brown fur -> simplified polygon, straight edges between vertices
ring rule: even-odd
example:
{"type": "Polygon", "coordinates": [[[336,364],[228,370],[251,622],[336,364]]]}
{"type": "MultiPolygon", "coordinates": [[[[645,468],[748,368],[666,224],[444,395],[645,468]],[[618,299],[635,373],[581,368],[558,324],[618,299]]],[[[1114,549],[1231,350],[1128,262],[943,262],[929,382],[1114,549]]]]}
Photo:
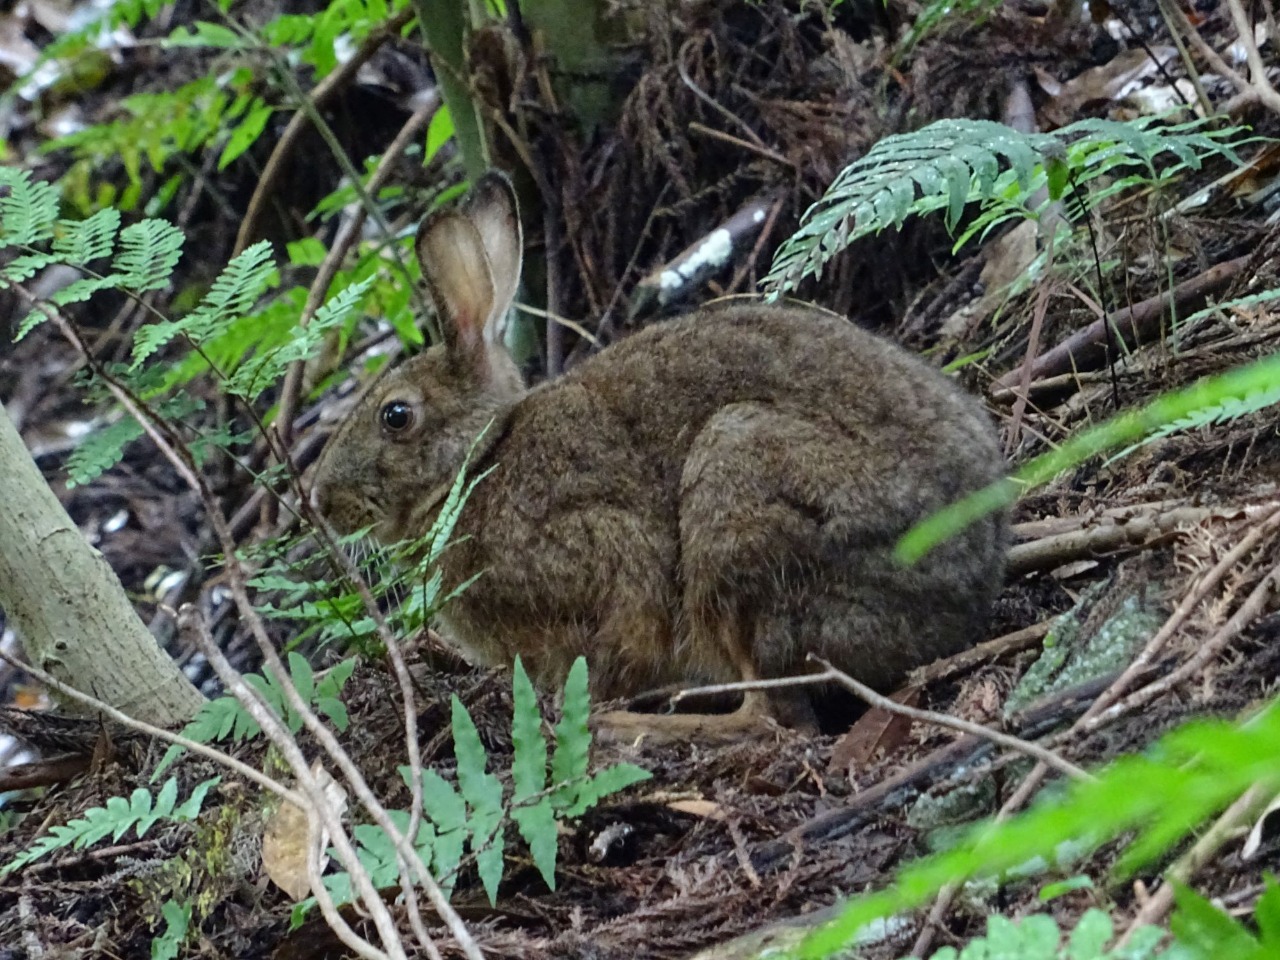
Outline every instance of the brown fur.
{"type": "Polygon", "coordinates": [[[894,543],[914,522],[1001,475],[1002,463],[989,420],[976,402],[920,359],[818,308],[733,299],[648,328],[540,387],[527,391],[496,340],[519,270],[518,221],[506,182],[490,176],[462,211],[430,217],[420,229],[419,248],[447,341],[387,373],[372,386],[330,443],[317,472],[313,501],[341,532],[372,524],[383,542],[424,534],[476,436],[492,420],[474,467],[493,470],[473,491],[443,562],[447,584],[484,573],[444,614],[447,632],[486,663],[506,663],[518,653],[538,683],[559,684],[575,656],[586,655],[596,693],[616,697],[666,683],[766,678],[804,671],[806,653],[816,653],[872,686],[889,688],[915,667],[978,641],[1003,570],[1007,518],[988,517],[906,569],[889,556],[894,543]],[[394,399],[413,408],[413,427],[396,434],[383,427],[379,411],[394,399]]]}

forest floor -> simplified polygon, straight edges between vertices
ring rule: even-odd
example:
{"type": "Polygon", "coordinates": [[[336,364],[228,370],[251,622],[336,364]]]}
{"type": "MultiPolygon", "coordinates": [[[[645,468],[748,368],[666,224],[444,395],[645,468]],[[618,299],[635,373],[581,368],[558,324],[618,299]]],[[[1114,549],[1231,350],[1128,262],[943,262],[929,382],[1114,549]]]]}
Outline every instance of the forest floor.
{"type": "MultiPolygon", "coordinates": [[[[1054,22],[1052,9],[1010,2],[982,23],[944,26],[894,66],[876,39],[884,28],[851,2],[829,17],[781,3],[711,5],[679,22],[651,14],[635,53],[634,90],[615,129],[578,151],[560,197],[579,246],[562,257],[571,315],[591,325],[600,305],[619,318],[639,279],[758,196],[776,197],[772,230],[711,292],[751,289],[776,246],[834,175],[883,136],[951,115],[1011,121],[1013,103],[1026,102],[1041,130],[1089,115],[1124,119],[1161,109],[1191,88],[1154,5],[1125,23],[1054,22]],[[683,72],[755,127],[785,162],[690,131],[689,122],[724,125],[681,78],[683,72]]],[[[498,907],[491,907],[473,876],[463,874],[454,901],[488,957],[682,958],[783,920],[816,916],[846,896],[885,885],[898,867],[941,843],[955,825],[995,813],[1014,792],[1029,762],[977,739],[875,708],[817,738],[780,729],[767,741],[726,746],[601,747],[596,759],[637,762],[654,778],[595,808],[561,837],[557,889],[549,891],[532,865],[511,852],[498,907]]],[[[803,294],[944,363],[970,357],[958,375],[988,402],[1014,464],[1166,391],[1274,351],[1280,314],[1264,303],[1190,316],[1204,304],[1280,287],[1275,146],[1257,142],[1243,149],[1243,173],[1221,160],[1178,176],[1157,195],[1134,190],[1098,210],[1094,241],[1111,268],[1105,294],[1096,295],[1091,254],[1061,268],[1059,280],[1002,299],[1002,280],[1026,269],[1036,237],[1018,230],[955,254],[938,225],[920,224],[859,242],[803,294]],[[1132,350],[1100,350],[1090,363],[1023,365],[1127,307],[1156,319],[1132,350]]],[[[1280,407],[1274,406],[1169,435],[1110,462],[1095,457],[1020,499],[1010,571],[986,642],[977,652],[920,670],[898,699],[1040,741],[1071,726],[1110,685],[1184,599],[1254,529],[1271,530],[1280,515],[1280,407]],[[1062,663],[1044,663],[1046,633],[1062,663]]],[[[225,603],[205,560],[212,542],[199,504],[145,440],[131,445],[121,463],[89,485],[67,488],[63,465],[87,419],[76,354],[48,324],[16,344],[0,344],[0,396],[61,501],[163,632],[162,602],[225,603]]],[[[1275,692],[1280,618],[1265,602],[1241,623],[1231,617],[1276,574],[1280,542],[1270,533],[1222,568],[1138,684],[1166,675],[1207,647],[1212,654],[1193,676],[1088,732],[1056,737],[1055,752],[1087,767],[1142,748],[1190,716],[1237,717],[1275,692]]],[[[204,820],[105,849],[61,853],[0,881],[0,959],[41,956],[32,944],[64,944],[73,956],[144,956],[159,923],[153,890],[181,853],[216,829],[204,820]]],[[[289,931],[290,900],[260,879],[255,847],[250,840],[190,885],[205,907],[187,957],[304,958],[341,955],[318,916],[289,931]]],[[[1045,876],[960,894],[931,932],[935,947],[976,936],[994,911],[1011,917],[1048,910],[1066,927],[1088,906],[1104,905],[1120,923],[1136,914],[1161,865],[1119,882],[1110,873],[1117,850],[1107,846],[1070,870],[1095,882],[1044,904],[1037,895],[1045,876]]],[[[463,698],[499,770],[510,750],[508,677],[457,666],[418,673],[424,764],[450,767],[449,697],[463,698]]],[[[400,774],[401,716],[385,670],[365,664],[348,684],[348,751],[389,806],[408,802],[400,774]]],[[[0,841],[0,862],[9,861],[49,825],[145,784],[152,746],[137,765],[117,759],[41,795],[0,797],[5,815],[26,814],[0,841]]],[[[1280,844],[1270,840],[1247,863],[1230,843],[1195,876],[1197,889],[1246,914],[1280,863],[1280,844]]],[[[196,277],[222,265],[253,178],[227,173],[219,182],[224,205],[191,199],[187,224],[211,262],[184,266],[196,277]]],[[[14,155],[48,178],[66,172],[66,155],[35,156],[52,109],[38,123],[21,100],[4,118],[14,155]]],[[[85,117],[105,117],[121,98],[164,82],[157,70],[113,73],[75,106],[85,117]]],[[[370,109],[357,83],[340,105],[348,137],[382,144],[403,112],[370,109]]],[[[906,955],[922,932],[923,915],[890,925],[860,955],[878,959],[906,955]]],[[[1235,41],[1225,4],[1201,4],[1200,34],[1219,51],[1235,41]]],[[[47,43],[53,32],[3,12],[0,46],[47,43]]],[[[141,318],[87,320],[110,357],[141,318]]],[[[245,670],[257,668],[248,638],[224,615],[218,635],[245,670]]],[[[230,514],[251,501],[249,480],[225,474],[217,487],[230,514]]],[[[1280,116],[1241,102],[1234,119],[1274,136],[1280,116]]],[[[350,391],[329,390],[309,412],[304,443],[350,391]]],[[[39,696],[3,666],[0,679],[16,706],[39,696]]],[[[176,768],[184,788],[218,771],[187,758],[176,768]]],[[[281,205],[310,208],[309,185],[289,182],[281,205]]],[[[174,641],[173,651],[211,692],[207,668],[174,641]]],[[[217,802],[242,811],[246,797],[225,777],[217,802]]],[[[1215,104],[1234,99],[1228,82],[1205,78],[1215,104]]],[[[405,42],[387,49],[402,67],[422,60],[405,42]]],[[[237,749],[250,764],[265,761],[263,746],[237,749]]],[[[785,925],[755,943],[785,942],[785,925]]],[[[1275,65],[1276,37],[1258,48],[1275,65]]],[[[441,949],[459,955],[442,930],[441,949]]]]}

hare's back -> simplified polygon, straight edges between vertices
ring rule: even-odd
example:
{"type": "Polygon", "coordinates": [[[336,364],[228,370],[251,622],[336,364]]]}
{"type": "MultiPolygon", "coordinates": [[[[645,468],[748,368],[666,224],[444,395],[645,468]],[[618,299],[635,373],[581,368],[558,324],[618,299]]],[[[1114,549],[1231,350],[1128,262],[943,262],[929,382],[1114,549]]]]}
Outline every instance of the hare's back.
{"type": "Polygon", "coordinates": [[[990,421],[976,400],[920,358],[840,317],[817,308],[734,299],[649,328],[609,348],[571,373],[627,425],[632,443],[675,451],[721,409],[738,403],[758,403],[791,410],[829,425],[833,443],[856,445],[868,472],[942,467],[951,475],[946,484],[963,489],[986,483],[998,474],[1000,458],[990,421]]]}

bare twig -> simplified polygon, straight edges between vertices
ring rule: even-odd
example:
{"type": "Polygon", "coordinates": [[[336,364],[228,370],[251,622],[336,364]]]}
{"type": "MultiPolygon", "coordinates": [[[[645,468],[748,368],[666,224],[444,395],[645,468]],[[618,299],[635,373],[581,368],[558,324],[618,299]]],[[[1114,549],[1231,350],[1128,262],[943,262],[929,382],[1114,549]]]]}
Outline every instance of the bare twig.
{"type": "MultiPolygon", "coordinates": [[[[1132,348],[1158,334],[1166,313],[1173,308],[1185,309],[1224,287],[1242,273],[1252,261],[1252,255],[1246,255],[1219,264],[1165,292],[1109,314],[1105,321],[1096,321],[1043,354],[1032,364],[1029,380],[1037,380],[1078,369],[1091,369],[1104,363],[1112,336],[1124,348],[1132,348]]],[[[1026,375],[1021,365],[995,380],[993,388],[1014,388],[1026,375]]]]}
{"type": "MultiPolygon", "coordinates": [[[[236,238],[233,256],[243,251],[257,234],[259,220],[270,196],[274,193],[286,163],[310,120],[310,112],[300,109],[291,119],[264,168],[249,203],[236,238]]],[[[352,80],[360,69],[381,46],[408,24],[414,14],[413,6],[409,6],[370,34],[350,59],[340,65],[316,85],[308,96],[313,112],[324,104],[339,90],[352,80]]]]}
{"type": "Polygon", "coordinates": [[[1165,881],[1159,890],[1143,904],[1115,946],[1117,950],[1123,948],[1138,929],[1145,925],[1160,923],[1174,906],[1174,885],[1171,881],[1186,883],[1210,861],[1243,825],[1253,820],[1270,801],[1272,794],[1255,785],[1247,790],[1223,813],[1177,862],[1165,872],[1165,881]]]}
{"type": "Polygon", "coordinates": [[[219,750],[184,736],[133,718],[109,704],[66,684],[37,666],[20,661],[8,652],[0,648],[0,660],[31,675],[51,689],[104,715],[120,725],[147,735],[182,747],[224,766],[283,799],[302,806],[305,802],[301,796],[267,775],[219,750]]]}
{"type": "MultiPolygon", "coordinates": [[[[1125,508],[1088,521],[1087,526],[1046,535],[1025,543],[1015,544],[1008,553],[1008,573],[1015,576],[1038,570],[1050,569],[1075,560],[1102,556],[1128,548],[1145,548],[1160,542],[1188,527],[1215,518],[1228,519],[1231,512],[1240,512],[1241,508],[1209,508],[1183,505],[1168,507],[1161,503],[1147,506],[1125,508]]],[[[1276,507],[1268,504],[1264,516],[1269,515],[1276,507]]],[[[1257,508],[1250,507],[1245,509],[1256,513],[1257,508]]]]}
{"type": "MultiPolygon", "coordinates": [[[[299,328],[305,328],[323,303],[330,286],[348,252],[360,236],[368,212],[363,205],[357,205],[344,222],[319,268],[309,289],[306,302],[298,323],[299,328]]],[[[404,124],[382,156],[366,187],[369,194],[375,197],[391,176],[399,159],[418,132],[428,123],[440,106],[440,94],[433,90],[421,97],[419,106],[404,124]]],[[[275,424],[281,448],[286,450],[292,442],[293,424],[306,365],[305,359],[292,363],[286,374],[275,424]]]]}
{"type": "Polygon", "coordinates": [[[1000,746],[1036,758],[1073,779],[1092,780],[1092,774],[1034,743],[951,715],[910,707],[878,693],[821,658],[810,654],[808,659],[823,666],[826,672],[777,679],[737,682],[697,687],[680,691],[670,698],[673,705],[686,697],[833,683],[841,685],[872,706],[919,721],[951,729],[990,741],[1000,746]]]}
{"type": "Polygon", "coordinates": [[[975,736],[985,738],[1002,747],[1033,757],[1072,779],[1089,781],[1095,778],[1088,772],[1035,743],[947,714],[907,706],[879,693],[835,667],[825,660],[810,654],[809,659],[824,666],[835,681],[874,707],[915,720],[940,726],[975,736]]]}

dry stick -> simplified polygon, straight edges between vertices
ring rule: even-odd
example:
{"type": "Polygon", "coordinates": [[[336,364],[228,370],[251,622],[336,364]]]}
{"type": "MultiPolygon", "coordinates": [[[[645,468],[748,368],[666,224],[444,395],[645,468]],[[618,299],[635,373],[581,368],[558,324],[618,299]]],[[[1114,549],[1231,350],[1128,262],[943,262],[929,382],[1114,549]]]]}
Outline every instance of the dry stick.
{"type": "MultiPolygon", "coordinates": [[[[355,933],[337,911],[331,896],[321,880],[318,867],[313,873],[308,853],[308,880],[327,924],[348,947],[369,960],[407,960],[394,921],[357,856],[355,849],[343,826],[341,818],[294,739],[256,689],[252,688],[231,665],[217,645],[199,611],[189,603],[178,611],[179,631],[188,634],[201,649],[224,684],[254,719],[271,742],[282,754],[302,788],[307,800],[297,806],[308,816],[308,838],[310,842],[312,819],[318,817],[328,831],[339,860],[350,876],[352,885],[369,911],[386,951],[381,951],[355,933]]],[[[275,676],[282,689],[293,687],[286,674],[275,676]]]]}
{"type": "MultiPolygon", "coordinates": [[[[1017,449],[1021,436],[1021,429],[1029,400],[1032,366],[1038,354],[1040,346],[1040,337],[1052,292],[1051,285],[1040,285],[1036,293],[1036,298],[1025,356],[1022,364],[1020,380],[1015,394],[1016,398],[1012,410],[1005,450],[1006,457],[1017,449]]],[[[1048,257],[1052,258],[1054,232],[1050,230],[1048,257]]]]}
{"type": "Polygon", "coordinates": [[[182,747],[228,768],[284,800],[301,806],[305,802],[301,795],[254,768],[217,749],[184,736],[133,718],[107,703],[66,684],[35,665],[24,663],[0,647],[0,659],[17,669],[27,673],[57,692],[103,714],[122,726],[182,747]]]}
{"type": "MultiPolygon", "coordinates": [[[[1185,506],[1176,506],[1171,508],[1137,511],[1130,507],[1118,514],[1105,515],[1084,528],[1052,533],[1012,547],[1008,555],[1008,573],[1011,577],[1034,571],[1055,567],[1070,561],[1102,555],[1128,547],[1145,548],[1180,530],[1184,526],[1223,516],[1225,509],[1185,506]]],[[[1265,514],[1250,520],[1264,522],[1274,515],[1277,505],[1268,503],[1265,514]]],[[[1249,543],[1257,543],[1258,536],[1250,533],[1249,543]]],[[[1256,512],[1247,506],[1244,513],[1256,512]]]]}
{"type": "Polygon", "coordinates": [[[760,233],[757,238],[748,256],[733,276],[726,290],[727,293],[733,293],[744,281],[749,273],[753,271],[764,246],[773,230],[784,201],[784,197],[780,196],[775,199],[768,212],[760,233]]]}
{"type": "MultiPolygon", "coordinates": [[[[250,201],[235,242],[233,257],[243,251],[257,232],[259,219],[287,161],[309,121],[307,110],[299,110],[290,121],[263,169],[250,201]]],[[[413,18],[413,7],[408,7],[371,33],[349,60],[341,64],[313,88],[308,98],[315,109],[322,107],[338,90],[355,77],[358,71],[388,39],[398,32],[413,18]]]]}
{"type": "Polygon", "coordinates": [[[1140,927],[1161,922],[1174,905],[1174,886],[1172,880],[1186,884],[1229,840],[1239,827],[1254,820],[1268,804],[1272,795],[1261,790],[1260,785],[1254,785],[1244,792],[1167,872],[1168,878],[1157,892],[1143,904],[1113,949],[1121,951],[1140,927]]]}
{"type": "MultiPolygon", "coordinates": [[[[698,37],[690,37],[682,46],[676,57],[678,75],[687,88],[697,97],[726,119],[738,126],[747,135],[758,150],[767,155],[773,153],[764,142],[746,122],[703,90],[693,81],[684,64],[686,50],[698,41],[698,37]]],[[[786,159],[775,156],[781,163],[788,163],[786,159]]]]}
{"type": "MultiPolygon", "coordinates": [[[[1270,87],[1252,83],[1226,63],[1222,58],[1204,39],[1175,2],[1168,4],[1170,16],[1194,48],[1204,59],[1212,71],[1228,79],[1244,97],[1261,102],[1272,111],[1280,112],[1280,94],[1270,87]]],[[[1252,47],[1256,54],[1256,47],[1253,42],[1252,31],[1247,30],[1238,37],[1247,50],[1252,47]]],[[[1223,112],[1231,113],[1232,104],[1227,104],[1223,112]]]]}
{"type": "MultiPolygon", "coordinates": [[[[299,329],[306,328],[322,304],[330,286],[348,252],[359,237],[367,217],[367,209],[359,203],[343,224],[320,266],[308,292],[307,299],[298,323],[299,329]]],[[[389,179],[397,162],[415,136],[434,116],[441,102],[439,92],[432,90],[422,97],[420,105],[406,121],[384,153],[366,186],[367,193],[374,198],[389,179]]],[[[277,432],[282,449],[287,449],[292,442],[293,424],[306,365],[306,360],[298,360],[291,364],[286,374],[276,421],[277,432]]]]}
{"type": "Polygon", "coordinates": [[[1026,754],[1074,779],[1089,781],[1096,779],[1083,769],[1035,743],[950,715],[907,706],[879,693],[836,668],[824,659],[810,654],[808,659],[823,665],[834,680],[872,706],[916,720],[945,727],[976,736],[983,737],[1005,748],[1026,754]]]}
{"type": "Polygon", "coordinates": [[[834,682],[843,686],[872,706],[922,722],[933,724],[985,739],[1005,748],[1033,757],[1074,779],[1093,780],[1093,776],[1077,766],[1036,744],[991,728],[942,713],[910,707],[879,694],[821,658],[810,653],[808,659],[823,666],[826,672],[784,678],[716,684],[682,690],[669,699],[673,705],[690,696],[763,690],[821,684],[834,682]]]}
{"type": "Polygon", "coordinates": [[[912,686],[925,686],[960,674],[988,661],[994,661],[1000,657],[1026,650],[1038,643],[1049,631],[1057,618],[1053,617],[978,644],[957,654],[913,670],[908,676],[908,683],[912,686]]]}
{"type": "Polygon", "coordinates": [[[1251,86],[1259,91],[1264,100],[1276,100],[1280,97],[1271,85],[1267,76],[1267,71],[1255,41],[1253,26],[1240,0],[1227,0],[1227,5],[1240,41],[1244,48],[1247,62],[1249,66],[1251,86]]]}
{"type": "Polygon", "coordinates": [[[1203,81],[1188,49],[1182,33],[1168,10],[1174,0],[1157,0],[1163,20],[1177,50],[1184,69],[1193,86],[1198,104],[1205,117],[1211,117],[1214,112],[1212,103],[1203,85],[1203,81]]]}
{"type": "MultiPolygon", "coordinates": [[[[1246,255],[1216,265],[1167,291],[1120,310],[1109,313],[1105,321],[1096,321],[1040,356],[1032,365],[1031,379],[1037,380],[1079,369],[1092,369],[1105,361],[1108,344],[1118,340],[1120,348],[1130,349],[1159,333],[1165,313],[1173,307],[1183,308],[1210,295],[1234,280],[1252,262],[1252,255],[1246,255]]],[[[1014,387],[1024,376],[1020,366],[996,379],[993,389],[1014,387]]]]}
{"type": "MultiPolygon", "coordinates": [[[[371,817],[391,840],[399,856],[412,866],[435,908],[469,960],[483,960],[473,938],[415,850],[395,826],[346,752],[298,693],[247,594],[245,572],[238,558],[235,541],[219,503],[183,452],[174,446],[130,393],[108,374],[102,374],[109,391],[137,422],[190,488],[200,496],[221,546],[233,600],[261,652],[268,669],[279,686],[287,702],[342,771],[371,817]]],[[[371,912],[389,950],[399,948],[397,932],[372,884],[362,882],[367,878],[336,817],[326,824],[362,898],[372,897],[371,912]]],[[[308,795],[322,812],[330,813],[327,802],[304,763],[301,770],[295,768],[295,774],[306,787],[308,795]]],[[[222,679],[250,697],[255,695],[215,647],[209,658],[217,670],[217,660],[225,662],[230,676],[222,679]]],[[[84,346],[65,317],[55,310],[50,315],[68,339],[83,352],[84,346]]],[[[296,745],[290,737],[282,751],[287,757],[296,752],[296,745]]],[[[359,582],[365,602],[371,602],[366,586],[359,582]]],[[[397,675],[407,678],[407,671],[398,668],[397,675]]],[[[411,754],[417,748],[416,740],[410,746],[411,754]]],[[[416,718],[412,719],[409,728],[415,729],[416,718]]]]}
{"type": "Polygon", "coordinates": [[[691,121],[687,125],[688,130],[693,133],[699,133],[713,139],[716,139],[757,155],[781,165],[796,169],[795,163],[773,150],[761,144],[753,143],[695,121],[691,121]]]}

